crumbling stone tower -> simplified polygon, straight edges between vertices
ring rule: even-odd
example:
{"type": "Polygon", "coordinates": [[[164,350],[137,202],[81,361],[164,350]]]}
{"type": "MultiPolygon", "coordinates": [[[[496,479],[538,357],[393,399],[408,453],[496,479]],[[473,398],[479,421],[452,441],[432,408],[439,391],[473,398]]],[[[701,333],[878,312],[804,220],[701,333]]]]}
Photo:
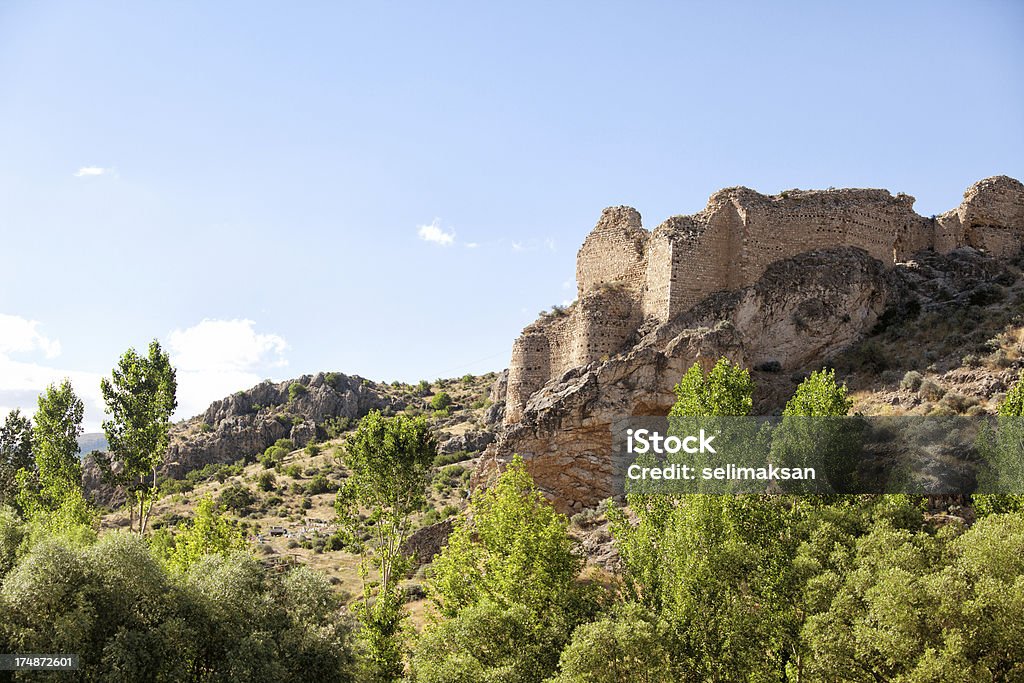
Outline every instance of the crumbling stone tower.
{"type": "Polygon", "coordinates": [[[670,321],[716,291],[737,289],[753,284],[771,263],[811,250],[841,246],[857,246],[887,265],[906,260],[917,251],[928,249],[944,252],[967,246],[1004,258],[1015,254],[1024,236],[1024,184],[1003,175],[976,182],[966,191],[960,207],[932,219],[913,212],[914,197],[875,189],[793,190],[769,197],[744,187],[727,188],[712,195],[704,209],[695,215],[671,217],[650,233],[642,226],[640,214],[630,206],[606,208],[577,254],[577,301],[566,311],[544,315],[526,328],[513,345],[506,403],[506,423],[518,422],[530,395],[573,368],[609,358],[627,348],[641,326],[654,326],[670,321]]]}

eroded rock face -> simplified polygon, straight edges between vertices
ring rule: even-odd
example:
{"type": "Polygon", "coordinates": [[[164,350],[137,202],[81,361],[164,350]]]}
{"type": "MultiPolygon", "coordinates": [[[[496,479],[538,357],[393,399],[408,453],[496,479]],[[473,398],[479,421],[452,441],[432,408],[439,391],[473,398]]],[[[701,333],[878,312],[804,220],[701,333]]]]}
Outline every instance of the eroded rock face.
{"type": "MultiPolygon", "coordinates": [[[[211,404],[202,416],[174,425],[171,430],[169,446],[158,474],[180,478],[190,471],[211,464],[232,463],[242,458],[252,459],[280,439],[291,438],[299,448],[324,435],[317,427],[335,418],[359,419],[372,410],[401,410],[405,406],[374,389],[374,385],[361,378],[337,373],[318,373],[279,383],[265,382],[211,404]],[[292,399],[288,389],[296,382],[306,389],[292,399]]],[[[96,501],[105,504],[117,504],[125,499],[123,493],[104,484],[100,472],[90,457],[83,461],[83,478],[86,489],[96,501]]]]}
{"type": "Polygon", "coordinates": [[[174,428],[163,470],[172,476],[179,477],[191,470],[209,463],[228,463],[260,453],[279,439],[289,438],[302,447],[318,436],[317,425],[336,418],[358,419],[372,410],[391,408],[400,409],[392,399],[375,391],[371,384],[360,378],[334,373],[319,373],[280,383],[264,382],[251,389],[212,403],[201,418],[200,429],[174,428]],[[289,387],[296,382],[304,386],[306,390],[292,400],[289,394],[289,387]]]}
{"type": "Polygon", "coordinates": [[[611,421],[624,416],[667,414],[675,399],[673,388],[691,365],[698,363],[708,370],[721,356],[748,367],[771,362],[773,371],[793,372],[815,362],[859,339],[897,298],[891,272],[861,249],[845,247],[812,252],[772,265],[752,287],[711,296],[689,312],[646,333],[628,353],[569,371],[531,396],[519,421],[509,424],[486,454],[485,477],[499,468],[516,452],[524,458],[529,472],[562,511],[579,511],[611,495],[611,421]]]}

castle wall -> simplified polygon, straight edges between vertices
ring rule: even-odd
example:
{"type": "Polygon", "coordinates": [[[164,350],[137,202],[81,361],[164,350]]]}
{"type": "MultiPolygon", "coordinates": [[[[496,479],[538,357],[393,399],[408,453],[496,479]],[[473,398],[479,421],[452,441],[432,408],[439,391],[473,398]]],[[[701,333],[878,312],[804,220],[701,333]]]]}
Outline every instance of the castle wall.
{"type": "Polygon", "coordinates": [[[640,215],[636,210],[629,207],[613,207],[604,210],[598,224],[588,236],[578,252],[576,273],[578,288],[578,299],[606,284],[617,283],[629,289],[639,301],[646,276],[648,232],[642,227],[640,215]]]}
{"type": "Polygon", "coordinates": [[[606,360],[620,351],[638,328],[642,319],[640,309],[631,292],[619,287],[606,287],[602,290],[591,294],[578,301],[574,311],[575,349],[573,367],[586,365],[593,361],[606,360]]]}
{"type": "Polygon", "coordinates": [[[518,421],[529,397],[543,386],[551,376],[550,349],[547,336],[542,331],[532,330],[524,333],[513,342],[512,358],[509,367],[509,374],[506,398],[506,406],[505,421],[510,422],[518,421]]]}
{"type": "Polygon", "coordinates": [[[791,191],[768,197],[747,188],[729,188],[712,195],[706,208],[697,214],[670,218],[650,234],[642,226],[639,212],[629,207],[608,207],[577,253],[578,300],[566,314],[548,314],[529,326],[514,345],[509,371],[506,422],[517,422],[529,397],[549,381],[571,369],[618,354],[645,322],[662,323],[684,312],[715,291],[739,289],[754,284],[771,264],[809,251],[843,245],[862,248],[884,265],[904,260],[924,248],[946,252],[966,245],[1003,258],[1018,253],[1024,233],[1024,184],[1001,175],[981,181],[968,189],[959,208],[934,219],[923,218],[913,211],[914,198],[878,190],[791,191]]]}
{"type": "Polygon", "coordinates": [[[644,292],[641,301],[642,313],[644,317],[666,320],[669,316],[669,303],[676,280],[673,261],[673,243],[668,231],[659,229],[654,232],[648,242],[644,292]]]}

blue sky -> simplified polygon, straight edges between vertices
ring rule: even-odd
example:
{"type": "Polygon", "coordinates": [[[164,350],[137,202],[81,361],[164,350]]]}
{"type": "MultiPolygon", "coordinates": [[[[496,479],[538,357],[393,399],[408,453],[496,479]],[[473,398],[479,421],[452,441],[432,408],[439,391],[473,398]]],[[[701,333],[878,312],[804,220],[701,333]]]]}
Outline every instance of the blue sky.
{"type": "Polygon", "coordinates": [[[995,174],[1024,175],[1024,4],[983,2],[832,3],[301,3],[11,2],[0,5],[0,409],[30,405],[44,383],[68,374],[89,405],[88,428],[99,423],[98,382],[125,349],[158,338],[172,350],[181,376],[182,416],[264,377],[283,379],[324,369],[405,382],[505,367],[514,336],[544,308],[573,298],[575,251],[606,205],[634,205],[650,229],[670,215],[699,211],[712,191],[741,184],[769,193],[795,187],[881,187],[914,195],[925,216],[953,208],[972,181],[995,174]]]}

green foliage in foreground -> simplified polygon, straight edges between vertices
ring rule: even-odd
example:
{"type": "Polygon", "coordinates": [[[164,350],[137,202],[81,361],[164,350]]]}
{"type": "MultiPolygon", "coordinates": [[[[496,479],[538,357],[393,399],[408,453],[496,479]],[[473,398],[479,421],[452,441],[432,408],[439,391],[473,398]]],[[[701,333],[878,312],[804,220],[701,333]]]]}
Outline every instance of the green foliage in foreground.
{"type": "Polygon", "coordinates": [[[20,410],[16,409],[9,412],[0,428],[0,505],[7,503],[13,505],[18,491],[16,476],[19,470],[31,470],[34,466],[32,447],[32,424],[29,418],[21,414],[20,410]]]}
{"type": "Polygon", "coordinates": [[[218,506],[208,494],[200,500],[196,508],[194,518],[186,523],[173,534],[162,529],[155,533],[151,542],[158,555],[162,557],[169,568],[173,571],[184,571],[208,555],[226,555],[234,551],[242,551],[246,545],[244,535],[236,523],[224,515],[225,508],[218,506]]]}
{"type": "MultiPolygon", "coordinates": [[[[178,573],[167,572],[140,537],[120,532],[105,534],[97,543],[75,544],[58,535],[37,543],[4,572],[0,589],[0,652],[71,652],[80,655],[80,681],[353,681],[352,627],[323,577],[303,568],[281,575],[270,574],[252,558],[243,554],[207,555],[178,573]]],[[[0,571],[7,565],[12,513],[0,510],[0,571]]]]}
{"type": "Polygon", "coordinates": [[[725,358],[721,358],[706,376],[698,363],[694,364],[685,374],[675,389],[677,400],[669,414],[670,417],[690,416],[694,417],[745,416],[751,413],[753,405],[753,383],[747,370],[725,358]]]}
{"type": "Polygon", "coordinates": [[[366,676],[368,680],[389,681],[401,676],[404,645],[401,639],[401,628],[405,615],[398,587],[399,578],[410,566],[402,546],[412,529],[412,515],[423,506],[432,463],[436,455],[436,442],[424,418],[410,418],[404,415],[385,417],[378,411],[372,411],[361,420],[356,430],[346,441],[342,458],[350,473],[335,502],[342,533],[348,545],[359,545],[361,526],[359,508],[371,510],[367,524],[371,527],[372,539],[365,549],[360,571],[364,582],[363,598],[356,609],[362,623],[360,635],[366,651],[366,676]],[[381,576],[376,592],[367,580],[370,562],[381,576]]]}
{"type": "Polygon", "coordinates": [[[591,618],[598,604],[594,591],[576,581],[583,563],[568,532],[568,519],[555,511],[534,484],[518,455],[494,486],[477,494],[470,506],[470,515],[457,522],[445,549],[432,565],[428,588],[443,620],[426,631],[416,648],[411,664],[417,681],[496,680],[539,681],[555,672],[559,654],[575,627],[591,618]]]}
{"type": "Polygon", "coordinates": [[[1011,491],[974,495],[974,502],[977,513],[981,516],[1010,512],[1024,512],[1024,493],[1019,492],[1024,483],[1024,370],[1016,383],[1008,392],[998,408],[997,428],[994,433],[990,431],[982,433],[979,443],[990,468],[979,475],[979,488],[986,488],[990,491],[1011,491]]]}

